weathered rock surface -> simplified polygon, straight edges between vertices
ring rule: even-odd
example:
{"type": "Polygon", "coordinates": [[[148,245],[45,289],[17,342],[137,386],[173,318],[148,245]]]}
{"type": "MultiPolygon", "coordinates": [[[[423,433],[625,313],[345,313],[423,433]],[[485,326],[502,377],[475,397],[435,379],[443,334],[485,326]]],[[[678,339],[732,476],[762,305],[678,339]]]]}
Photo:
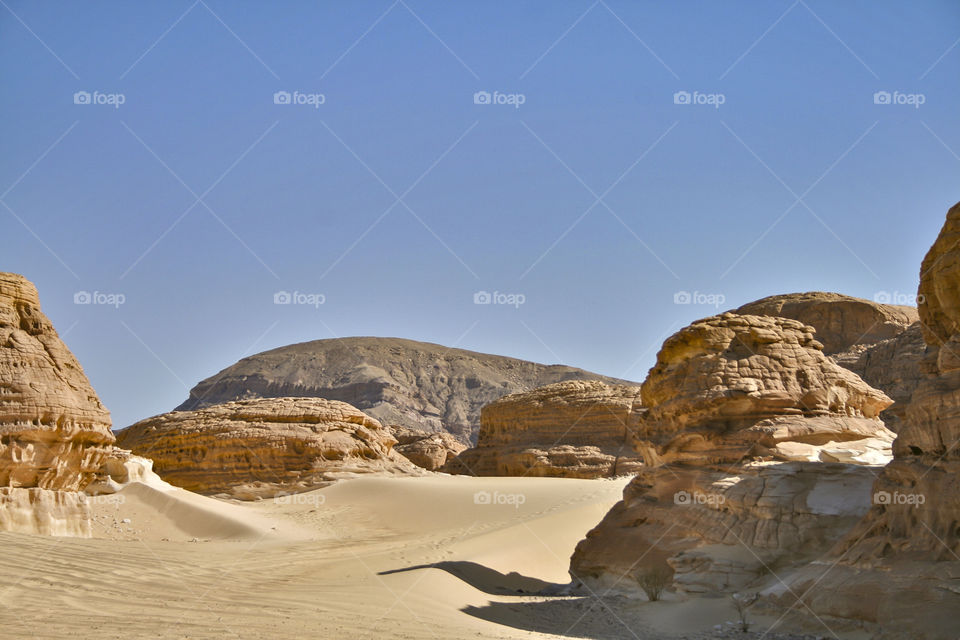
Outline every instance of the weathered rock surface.
{"type": "Polygon", "coordinates": [[[794,459],[777,449],[789,441],[816,446],[875,437],[889,442],[893,436],[876,417],[892,400],[825,356],[811,326],[786,318],[725,314],[700,320],[668,338],[642,387],[642,401],[647,410],[639,430],[640,446],[645,461],[651,465],[682,461],[730,464],[757,456],[783,460],[794,459]]]}
{"type": "Polygon", "coordinates": [[[820,563],[811,564],[785,581],[790,590],[771,588],[766,594],[778,604],[815,611],[819,615],[858,619],[879,625],[888,637],[955,638],[956,617],[960,607],[960,409],[960,360],[955,353],[960,342],[960,203],[951,208],[941,232],[922,263],[918,297],[921,326],[928,353],[922,363],[927,374],[915,390],[893,448],[894,459],[883,471],[874,486],[874,507],[820,563]]]}
{"type": "Polygon", "coordinates": [[[463,452],[444,469],[448,472],[486,476],[536,476],[585,478],[606,477],[634,472],[643,463],[632,445],[641,413],[639,386],[611,385],[598,381],[566,381],[507,396],[484,407],[481,414],[481,426],[477,446],[463,452]]]}
{"type": "Polygon", "coordinates": [[[244,499],[304,491],[323,486],[330,481],[353,474],[379,472],[422,474],[419,468],[393,450],[396,440],[378,421],[345,402],[316,398],[268,398],[225,403],[194,411],[178,411],[160,415],[138,422],[118,434],[118,444],[154,461],[154,471],[167,482],[188,490],[205,494],[225,494],[244,499]]]}
{"type": "Polygon", "coordinates": [[[815,328],[818,340],[823,343],[825,354],[832,355],[847,351],[852,347],[870,345],[896,337],[919,319],[916,307],[882,304],[859,298],[829,292],[807,292],[772,296],[746,304],[733,311],[743,315],[777,316],[793,319],[815,328]]]}
{"type": "Polygon", "coordinates": [[[105,458],[114,440],[109,413],[101,403],[76,359],[59,337],[48,319],[41,311],[35,286],[20,275],[0,272],[0,487],[0,529],[58,535],[89,535],[89,514],[79,493],[91,480],[105,458]]]}
{"type": "Polygon", "coordinates": [[[196,385],[178,410],[192,410],[230,401],[262,397],[320,397],[350,403],[386,424],[395,424],[426,431],[449,432],[467,445],[475,440],[480,424],[480,411],[483,406],[508,394],[570,379],[595,379],[614,384],[626,382],[564,365],[548,365],[396,338],[352,337],[309,342],[287,346],[248,357],[196,385]]]}
{"type": "Polygon", "coordinates": [[[879,467],[890,459],[893,436],[877,416],[892,400],[825,356],[811,326],[787,318],[727,313],[698,321],[666,340],[640,392],[645,411],[637,428],[637,448],[647,464],[625,488],[624,498],[578,546],[570,563],[575,583],[597,583],[597,587],[637,591],[637,573],[656,569],[665,572],[673,589],[696,592],[728,592],[767,584],[772,572],[805,565],[846,532],[869,508],[871,485],[879,467]]]}
{"type": "Polygon", "coordinates": [[[434,432],[426,432],[397,425],[389,425],[389,430],[398,443],[393,449],[416,465],[430,471],[438,471],[450,460],[451,460],[468,447],[448,433],[434,432]]]}

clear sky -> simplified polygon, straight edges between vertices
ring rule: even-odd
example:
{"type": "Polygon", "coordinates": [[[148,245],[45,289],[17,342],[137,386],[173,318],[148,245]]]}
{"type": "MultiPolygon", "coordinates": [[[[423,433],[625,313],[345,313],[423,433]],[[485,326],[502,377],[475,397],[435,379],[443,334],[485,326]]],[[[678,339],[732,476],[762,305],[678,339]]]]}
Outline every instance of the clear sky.
{"type": "Polygon", "coordinates": [[[919,264],[960,192],[960,4],[956,0],[701,2],[550,1],[432,2],[421,0],[330,2],[67,2],[4,0],[0,4],[0,270],[19,272],[38,284],[43,308],[81,362],[118,428],[179,405],[192,385],[244,356],[294,342],[355,335],[397,336],[545,362],[559,362],[642,381],[665,337],[693,320],[771,294],[819,289],[909,302],[917,287],[919,264]]]}

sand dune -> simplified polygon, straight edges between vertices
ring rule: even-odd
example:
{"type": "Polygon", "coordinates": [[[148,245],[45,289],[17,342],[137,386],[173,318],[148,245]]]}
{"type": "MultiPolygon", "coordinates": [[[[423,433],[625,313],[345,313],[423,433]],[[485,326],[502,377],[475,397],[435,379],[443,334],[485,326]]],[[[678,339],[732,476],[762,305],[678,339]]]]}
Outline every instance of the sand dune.
{"type": "Polygon", "coordinates": [[[529,595],[552,583],[566,583],[569,557],[576,543],[619,498],[626,480],[436,477],[419,478],[370,477],[344,481],[321,490],[280,499],[246,503],[220,501],[173,488],[134,483],[96,503],[95,539],[81,539],[2,534],[5,553],[0,569],[0,621],[5,637],[188,638],[547,638],[562,634],[591,638],[656,638],[703,629],[731,615],[723,602],[692,608],[682,603],[617,603],[601,606],[593,599],[529,595]],[[617,607],[615,616],[605,606],[617,607]]]}

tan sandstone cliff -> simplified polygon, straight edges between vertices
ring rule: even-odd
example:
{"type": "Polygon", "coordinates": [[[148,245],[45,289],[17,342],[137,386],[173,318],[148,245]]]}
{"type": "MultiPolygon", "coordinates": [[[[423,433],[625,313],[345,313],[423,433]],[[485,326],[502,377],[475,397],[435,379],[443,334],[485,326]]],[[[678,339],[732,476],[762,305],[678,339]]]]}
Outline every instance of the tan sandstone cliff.
{"type": "Polygon", "coordinates": [[[545,386],[528,392],[512,394],[485,406],[481,414],[481,425],[477,446],[463,452],[444,469],[449,472],[487,476],[539,476],[584,478],[605,477],[635,472],[642,462],[632,445],[642,410],[640,403],[640,387],[624,385],[611,385],[598,381],[568,381],[545,386]]]}
{"type": "Polygon", "coordinates": [[[860,620],[875,624],[887,638],[956,638],[960,603],[960,375],[960,203],[951,208],[941,232],[922,262],[918,297],[920,318],[927,354],[923,362],[926,374],[914,393],[893,448],[894,458],[875,482],[873,505],[867,515],[825,558],[789,576],[781,588],[773,586],[765,594],[778,603],[802,613],[810,610],[821,616],[860,620]]]}
{"type": "Polygon", "coordinates": [[[332,480],[352,474],[377,472],[422,473],[421,469],[393,450],[397,440],[379,422],[347,403],[319,398],[267,398],[226,403],[194,411],[178,411],[160,415],[139,422],[118,433],[118,444],[154,461],[154,471],[167,482],[185,489],[205,494],[226,494],[242,499],[299,492],[317,488],[332,480]]]}
{"type": "Polygon", "coordinates": [[[824,344],[824,352],[840,365],[855,372],[866,382],[889,396],[895,401],[881,416],[888,428],[895,432],[899,430],[912,394],[923,375],[921,365],[924,349],[917,309],[909,306],[882,304],[868,300],[835,293],[819,292],[808,292],[772,296],[741,306],[734,313],[788,317],[812,326],[817,330],[817,339],[824,344]]]}
{"type": "Polygon", "coordinates": [[[0,272],[0,529],[58,535],[90,535],[89,515],[84,496],[78,492],[88,485],[106,458],[114,441],[109,413],[101,403],[76,359],[60,339],[48,318],[41,311],[35,286],[20,275],[0,272]]]}
{"type": "Polygon", "coordinates": [[[638,448],[647,464],[624,490],[624,498],[578,546],[570,562],[573,582],[637,591],[636,574],[657,569],[670,574],[669,584],[680,591],[731,592],[762,581],[772,567],[794,566],[819,556],[828,542],[837,539],[866,512],[875,465],[887,462],[893,436],[876,416],[892,401],[825,356],[811,326],[790,319],[726,313],[693,323],[667,340],[641,389],[641,401],[647,409],[638,427],[638,448]]]}

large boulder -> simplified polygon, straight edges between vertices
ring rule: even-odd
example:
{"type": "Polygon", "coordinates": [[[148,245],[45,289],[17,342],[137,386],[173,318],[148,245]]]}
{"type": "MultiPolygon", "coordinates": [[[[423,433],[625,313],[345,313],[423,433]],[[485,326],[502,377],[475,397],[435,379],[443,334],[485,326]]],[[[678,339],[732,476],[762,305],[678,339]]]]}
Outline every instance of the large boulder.
{"type": "Polygon", "coordinates": [[[318,398],[270,398],[225,403],[198,410],[167,413],[138,422],[118,434],[118,444],[154,462],[154,471],[164,480],[176,486],[202,494],[225,494],[242,500],[300,492],[324,486],[333,480],[358,474],[379,472],[409,474],[423,473],[421,469],[393,450],[397,440],[378,421],[346,403],[318,398]]]}
{"type": "Polygon", "coordinates": [[[666,340],[640,392],[645,411],[638,425],[636,447],[646,464],[624,490],[624,498],[576,548],[570,566],[575,583],[637,591],[636,573],[661,571],[677,591],[731,592],[770,579],[769,567],[799,566],[822,553],[825,545],[836,540],[868,510],[871,485],[877,466],[888,462],[893,435],[877,416],[892,400],[825,356],[812,327],[791,319],[727,313],[698,321],[666,340]]]}
{"type": "Polygon", "coordinates": [[[90,483],[107,456],[114,441],[109,413],[101,403],[76,359],[59,337],[48,318],[41,312],[37,290],[32,283],[16,273],[0,273],[0,488],[0,531],[11,530],[58,535],[90,535],[89,513],[81,491],[90,483]]]}
{"type": "Polygon", "coordinates": [[[777,316],[793,319],[816,328],[817,338],[824,346],[824,352],[828,355],[838,354],[854,347],[871,345],[897,336],[919,319],[917,309],[909,306],[883,304],[860,298],[830,292],[807,292],[771,296],[741,306],[733,312],[743,315],[777,316]]]}
{"type": "Polygon", "coordinates": [[[416,465],[430,471],[438,471],[468,447],[447,432],[427,432],[398,425],[389,425],[389,430],[397,442],[395,450],[416,465]]]}
{"type": "Polygon", "coordinates": [[[484,407],[481,414],[481,426],[477,446],[463,452],[444,469],[448,472],[486,476],[539,476],[584,478],[605,477],[635,472],[643,462],[632,445],[642,411],[639,386],[612,385],[599,381],[566,381],[507,396],[484,407]]]}
{"type": "Polygon", "coordinates": [[[945,224],[922,263],[918,296],[920,320],[928,352],[923,362],[926,373],[913,395],[894,445],[894,458],[875,482],[873,508],[821,562],[809,565],[784,581],[787,588],[771,588],[766,594],[777,603],[802,611],[810,609],[819,615],[860,620],[878,625],[890,637],[933,638],[956,638],[956,615],[960,608],[960,435],[960,240],[960,203],[949,210],[945,224]]]}
{"type": "Polygon", "coordinates": [[[397,338],[351,337],[315,341],[291,345],[247,357],[196,385],[177,410],[193,410],[230,401],[264,397],[318,397],[347,402],[386,424],[394,424],[420,430],[451,433],[466,445],[476,441],[482,407],[508,394],[566,380],[600,380],[615,384],[628,382],[563,365],[549,365],[397,338]]]}
{"type": "Polygon", "coordinates": [[[882,391],[895,401],[881,416],[888,428],[895,432],[899,430],[911,396],[922,375],[920,364],[924,351],[917,308],[909,306],[884,304],[835,293],[819,292],[774,295],[742,306],[735,313],[787,317],[815,327],[818,340],[824,344],[824,352],[840,365],[854,372],[870,385],[882,391]]]}

